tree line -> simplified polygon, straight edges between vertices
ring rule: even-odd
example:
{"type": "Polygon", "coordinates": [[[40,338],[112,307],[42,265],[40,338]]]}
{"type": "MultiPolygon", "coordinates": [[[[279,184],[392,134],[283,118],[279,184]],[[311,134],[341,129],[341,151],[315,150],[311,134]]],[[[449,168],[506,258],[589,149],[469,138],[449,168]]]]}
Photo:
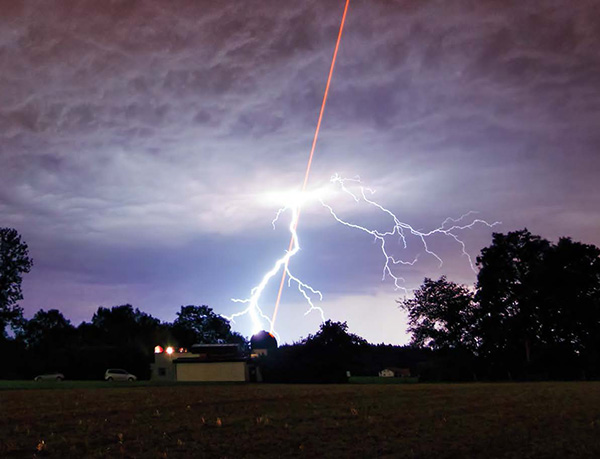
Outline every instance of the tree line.
{"type": "Polygon", "coordinates": [[[214,312],[209,306],[182,305],[174,322],[164,322],[128,304],[109,308],[99,307],[89,322],[83,322],[78,326],[74,326],[57,309],[39,310],[28,320],[21,317],[14,329],[14,337],[10,338],[5,335],[0,341],[4,364],[0,367],[0,378],[30,378],[38,374],[60,371],[70,379],[101,379],[107,367],[125,368],[143,380],[149,378],[155,345],[170,345],[188,348],[193,344],[204,343],[237,343],[243,350],[249,345],[243,336],[231,330],[229,322],[214,312]]]}
{"type": "Polygon", "coordinates": [[[393,367],[407,368],[414,375],[418,375],[420,371],[433,356],[433,350],[421,347],[388,345],[384,344],[371,344],[361,337],[349,332],[347,323],[328,320],[322,324],[317,332],[295,343],[278,347],[259,359],[262,374],[266,382],[283,383],[342,383],[348,381],[348,376],[377,376],[382,369],[393,367]]]}
{"type": "MultiPolygon", "coordinates": [[[[373,375],[388,366],[409,368],[423,380],[564,379],[598,378],[600,374],[600,248],[565,238],[553,243],[524,229],[506,234],[494,233],[491,246],[483,249],[477,258],[478,276],[474,287],[454,283],[443,276],[436,280],[426,278],[413,297],[398,300],[399,307],[408,313],[411,346],[374,345],[349,332],[346,323],[326,321],[315,334],[296,343],[279,347],[260,361],[266,381],[278,382],[337,382],[345,380],[348,371],[355,375],[373,375]]],[[[99,307],[91,320],[75,327],[57,310],[39,311],[27,321],[17,303],[22,299],[21,276],[33,267],[26,245],[14,229],[0,228],[0,347],[5,363],[0,369],[0,378],[25,377],[48,371],[62,370],[71,378],[99,378],[107,367],[124,367],[143,378],[148,376],[154,346],[159,343],[172,343],[183,348],[198,343],[239,343],[247,352],[248,341],[232,330],[229,322],[207,306],[181,306],[174,323],[163,322],[130,305],[99,307]],[[5,332],[9,326],[12,330],[12,337],[5,332]]]]}
{"type": "MultiPolygon", "coordinates": [[[[69,379],[101,379],[106,368],[122,367],[142,378],[148,378],[154,349],[157,344],[189,348],[194,344],[211,343],[237,343],[245,354],[249,354],[249,342],[239,333],[232,331],[229,321],[217,314],[208,306],[182,305],[173,323],[164,322],[128,304],[109,308],[99,307],[90,320],[75,327],[58,309],[40,310],[27,320],[17,302],[23,298],[21,287],[22,275],[30,271],[33,263],[28,254],[28,248],[14,229],[3,228],[0,233],[0,351],[3,356],[3,364],[0,368],[0,379],[13,378],[30,378],[38,374],[60,371],[69,379]],[[6,331],[11,328],[11,337],[6,331]]],[[[415,365],[422,354],[429,351],[385,345],[372,346],[363,339],[348,332],[347,324],[328,321],[322,324],[318,332],[292,345],[281,346],[260,362],[266,380],[274,382],[338,382],[346,380],[347,371],[357,374],[375,374],[384,366],[396,366],[400,363],[415,365]]]]}

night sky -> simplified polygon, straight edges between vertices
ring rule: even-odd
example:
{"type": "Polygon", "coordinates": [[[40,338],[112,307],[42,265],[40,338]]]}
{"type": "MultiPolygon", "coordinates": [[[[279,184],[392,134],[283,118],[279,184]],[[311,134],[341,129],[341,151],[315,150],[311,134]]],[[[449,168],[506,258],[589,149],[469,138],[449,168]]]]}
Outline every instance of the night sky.
{"type": "MultiPolygon", "coordinates": [[[[271,222],[286,192],[300,189],[345,1],[108,1],[87,0],[64,2],[0,0],[0,227],[16,227],[28,244],[35,264],[23,282],[25,316],[41,309],[58,308],[76,325],[92,316],[97,307],[129,303],[163,320],[172,320],[182,304],[208,304],[218,313],[231,314],[240,308],[229,299],[245,297],[288,246],[287,217],[273,230],[271,222]]],[[[600,246],[600,151],[600,3],[596,0],[401,0],[351,0],[308,188],[325,186],[332,174],[360,178],[377,191],[374,198],[416,228],[429,231],[446,219],[475,209],[482,220],[503,222],[493,230],[482,226],[459,232],[473,258],[491,241],[492,231],[506,232],[524,228],[554,241],[562,235],[600,246]]],[[[308,203],[299,226],[302,249],[290,266],[294,273],[323,293],[326,318],[347,321],[351,331],[373,342],[406,343],[405,317],[394,301],[405,294],[381,279],[383,257],[370,236],[338,225],[323,207],[308,203]]],[[[477,278],[454,240],[435,237],[430,244],[445,259],[442,267],[417,244],[408,246],[406,259],[421,253],[416,266],[399,269],[408,289],[418,287],[425,276],[473,284],[477,278]]],[[[298,291],[285,289],[277,329],[283,341],[291,342],[318,330],[320,315],[309,313],[298,291]]],[[[348,219],[385,230],[390,220],[338,193],[328,200],[348,219]]],[[[270,314],[279,279],[278,275],[262,306],[270,314]]],[[[250,321],[241,317],[233,328],[248,336],[250,321]]]]}

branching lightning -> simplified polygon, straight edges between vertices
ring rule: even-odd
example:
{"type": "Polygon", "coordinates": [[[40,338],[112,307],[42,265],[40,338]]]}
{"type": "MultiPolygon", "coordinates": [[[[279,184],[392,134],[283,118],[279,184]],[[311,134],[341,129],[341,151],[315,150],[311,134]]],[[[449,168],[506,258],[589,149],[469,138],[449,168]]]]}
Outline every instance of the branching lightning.
{"type": "Polygon", "coordinates": [[[260,298],[269,282],[276,274],[282,270],[287,275],[288,281],[288,286],[291,286],[292,282],[296,284],[299,291],[308,303],[310,307],[305,314],[315,311],[319,312],[323,321],[325,320],[324,312],[321,308],[314,305],[311,294],[318,297],[322,300],[322,293],[303,282],[291,273],[289,269],[289,261],[300,249],[299,239],[297,232],[297,226],[300,213],[300,202],[293,202],[278,211],[275,218],[272,222],[273,229],[283,213],[289,210],[293,214],[289,225],[292,241],[291,248],[286,251],[285,255],[278,259],[273,266],[264,276],[259,284],[252,289],[250,298],[244,299],[232,299],[233,302],[248,304],[245,309],[226,318],[232,321],[237,317],[248,314],[252,320],[253,328],[252,334],[256,333],[262,329],[262,324],[261,319],[268,323],[271,329],[273,329],[273,322],[262,310],[259,304],[260,298]]]}
{"type": "Polygon", "coordinates": [[[378,243],[383,258],[382,281],[388,278],[392,279],[395,288],[407,291],[404,278],[395,273],[394,267],[401,265],[414,265],[418,260],[418,256],[409,260],[398,258],[390,254],[388,247],[390,240],[397,239],[403,250],[408,248],[407,236],[412,236],[418,240],[424,253],[436,259],[441,267],[443,263],[443,259],[428,246],[428,239],[435,235],[442,235],[453,239],[459,246],[463,256],[467,258],[470,268],[476,271],[471,257],[467,252],[465,243],[455,232],[462,230],[471,229],[478,224],[491,228],[500,222],[489,223],[484,220],[470,217],[476,213],[471,211],[457,218],[446,218],[439,227],[428,231],[421,231],[402,221],[391,211],[372,199],[376,191],[363,185],[359,178],[343,178],[336,174],[330,180],[331,185],[350,197],[358,204],[363,203],[390,217],[392,223],[388,230],[381,231],[354,223],[340,217],[324,197],[326,193],[322,190],[312,193],[302,192],[300,198],[290,199],[289,203],[278,211],[272,223],[273,228],[285,212],[292,212],[289,227],[292,243],[289,250],[275,262],[272,268],[264,276],[259,284],[252,289],[250,297],[246,299],[232,299],[232,301],[248,305],[245,309],[228,317],[232,321],[241,316],[248,314],[252,321],[254,333],[262,329],[266,322],[272,331],[274,327],[273,321],[263,311],[260,305],[261,297],[270,281],[281,271],[287,276],[288,287],[295,284],[309,306],[305,315],[314,311],[319,313],[324,322],[325,316],[323,309],[315,305],[313,299],[323,300],[322,293],[292,274],[289,267],[290,261],[300,250],[300,245],[297,228],[301,207],[309,201],[315,201],[325,208],[334,219],[342,225],[369,234],[378,243]]]}
{"type": "Polygon", "coordinates": [[[401,277],[395,276],[391,266],[402,265],[413,265],[417,262],[418,256],[411,260],[397,259],[386,251],[386,237],[398,236],[405,250],[407,246],[406,233],[413,235],[421,241],[424,252],[433,257],[439,262],[439,266],[443,266],[443,260],[433,251],[428,247],[427,238],[437,234],[445,235],[455,240],[461,248],[462,255],[466,257],[472,270],[476,272],[472,259],[466,249],[465,243],[459,238],[455,231],[473,228],[476,224],[481,224],[491,228],[501,222],[489,223],[481,219],[472,219],[469,223],[461,224],[470,216],[477,213],[474,211],[470,211],[456,219],[447,217],[438,228],[425,232],[419,231],[410,225],[399,220],[397,216],[389,210],[371,199],[367,195],[371,196],[376,193],[373,189],[363,186],[359,178],[350,179],[342,178],[336,174],[331,178],[331,182],[338,185],[342,191],[348,194],[358,203],[362,201],[386,214],[392,218],[394,225],[390,230],[382,232],[352,223],[342,219],[338,216],[332,207],[320,199],[320,203],[327,208],[336,221],[345,226],[359,230],[369,234],[374,237],[376,241],[380,243],[380,247],[384,260],[382,280],[388,276],[393,279],[396,289],[407,289],[399,283],[406,281],[401,277]],[[345,185],[350,182],[357,186],[359,191],[358,195],[352,191],[345,185]]]}

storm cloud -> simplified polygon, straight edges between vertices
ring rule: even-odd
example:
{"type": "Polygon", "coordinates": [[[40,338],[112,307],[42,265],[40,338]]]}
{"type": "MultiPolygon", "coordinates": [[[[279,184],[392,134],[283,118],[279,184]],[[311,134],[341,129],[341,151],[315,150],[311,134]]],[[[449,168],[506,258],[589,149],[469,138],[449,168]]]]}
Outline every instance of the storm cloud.
{"type": "MultiPolygon", "coordinates": [[[[28,243],[36,265],[26,279],[24,305],[29,316],[39,308],[58,307],[75,320],[88,319],[95,308],[128,302],[164,319],[172,319],[180,304],[207,303],[223,314],[235,311],[228,299],[245,295],[287,245],[284,224],[272,232],[271,221],[278,206],[265,196],[300,187],[343,7],[340,1],[135,1],[15,2],[3,0],[0,29],[0,226],[16,227],[28,243]]],[[[311,175],[311,186],[325,185],[331,175],[358,176],[377,191],[377,199],[417,228],[432,229],[447,218],[477,209],[485,219],[504,223],[495,229],[504,232],[524,227],[551,240],[563,235],[599,245],[600,103],[600,29],[594,0],[580,0],[566,6],[559,0],[534,1],[352,0],[311,175]]],[[[372,316],[398,326],[397,342],[405,341],[403,315],[389,303],[400,293],[381,281],[381,255],[368,237],[338,226],[323,209],[311,208],[301,223],[303,249],[294,268],[323,292],[326,314],[345,320],[368,339],[394,341],[389,331],[382,334],[372,316]]],[[[447,274],[453,280],[472,283],[475,276],[454,244],[438,242],[447,262],[441,268],[431,259],[404,273],[409,287],[417,287],[424,276],[447,274]]],[[[314,317],[301,325],[283,317],[281,337],[290,341],[315,329],[314,317]]],[[[490,241],[491,229],[479,228],[463,234],[472,257],[490,241]]],[[[379,218],[346,201],[340,203],[347,217],[382,224],[379,218]]],[[[289,317],[302,317],[302,304],[290,291],[289,317]]]]}

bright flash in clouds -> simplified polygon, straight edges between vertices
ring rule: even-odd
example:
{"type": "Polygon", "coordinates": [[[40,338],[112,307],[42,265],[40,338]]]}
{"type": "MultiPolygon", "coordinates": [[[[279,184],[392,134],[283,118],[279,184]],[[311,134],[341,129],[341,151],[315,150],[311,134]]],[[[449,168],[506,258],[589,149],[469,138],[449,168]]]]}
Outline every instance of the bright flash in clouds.
{"type": "Polygon", "coordinates": [[[261,201],[267,205],[280,207],[283,210],[294,208],[300,208],[308,203],[317,203],[323,199],[328,199],[332,197],[336,194],[334,189],[330,186],[324,186],[314,190],[307,190],[303,192],[299,190],[286,190],[272,191],[261,195],[261,201]]]}
{"type": "Polygon", "coordinates": [[[300,243],[297,229],[299,217],[303,207],[310,203],[318,203],[341,225],[366,233],[378,244],[382,258],[382,281],[391,278],[396,289],[408,290],[402,277],[397,274],[399,265],[415,265],[419,256],[407,259],[392,255],[392,250],[407,250],[410,243],[418,243],[421,252],[437,260],[441,266],[444,260],[428,245],[428,239],[437,235],[445,236],[460,247],[463,256],[467,259],[471,269],[475,270],[472,260],[466,249],[464,241],[459,237],[458,232],[471,229],[478,225],[491,228],[500,222],[489,223],[484,220],[472,217],[476,212],[470,211],[457,218],[446,218],[439,227],[426,231],[420,230],[402,221],[391,211],[374,200],[375,191],[363,185],[359,177],[348,179],[335,175],[331,178],[329,186],[301,193],[292,191],[265,193],[266,201],[282,205],[272,223],[274,228],[284,214],[290,214],[289,230],[292,238],[291,248],[275,261],[271,269],[264,275],[259,284],[252,289],[248,298],[231,300],[246,305],[244,309],[228,317],[232,321],[241,316],[248,315],[252,322],[252,333],[258,333],[267,323],[271,331],[275,332],[273,320],[264,312],[261,299],[266,288],[271,280],[284,269],[287,276],[288,287],[295,285],[307,304],[308,308],[305,313],[317,312],[325,321],[325,315],[323,309],[315,305],[315,301],[323,298],[322,293],[293,275],[289,267],[291,259],[300,251],[300,243]],[[347,220],[337,214],[332,204],[341,196],[351,197],[355,205],[367,205],[389,219],[387,230],[376,229],[347,220]]]}

